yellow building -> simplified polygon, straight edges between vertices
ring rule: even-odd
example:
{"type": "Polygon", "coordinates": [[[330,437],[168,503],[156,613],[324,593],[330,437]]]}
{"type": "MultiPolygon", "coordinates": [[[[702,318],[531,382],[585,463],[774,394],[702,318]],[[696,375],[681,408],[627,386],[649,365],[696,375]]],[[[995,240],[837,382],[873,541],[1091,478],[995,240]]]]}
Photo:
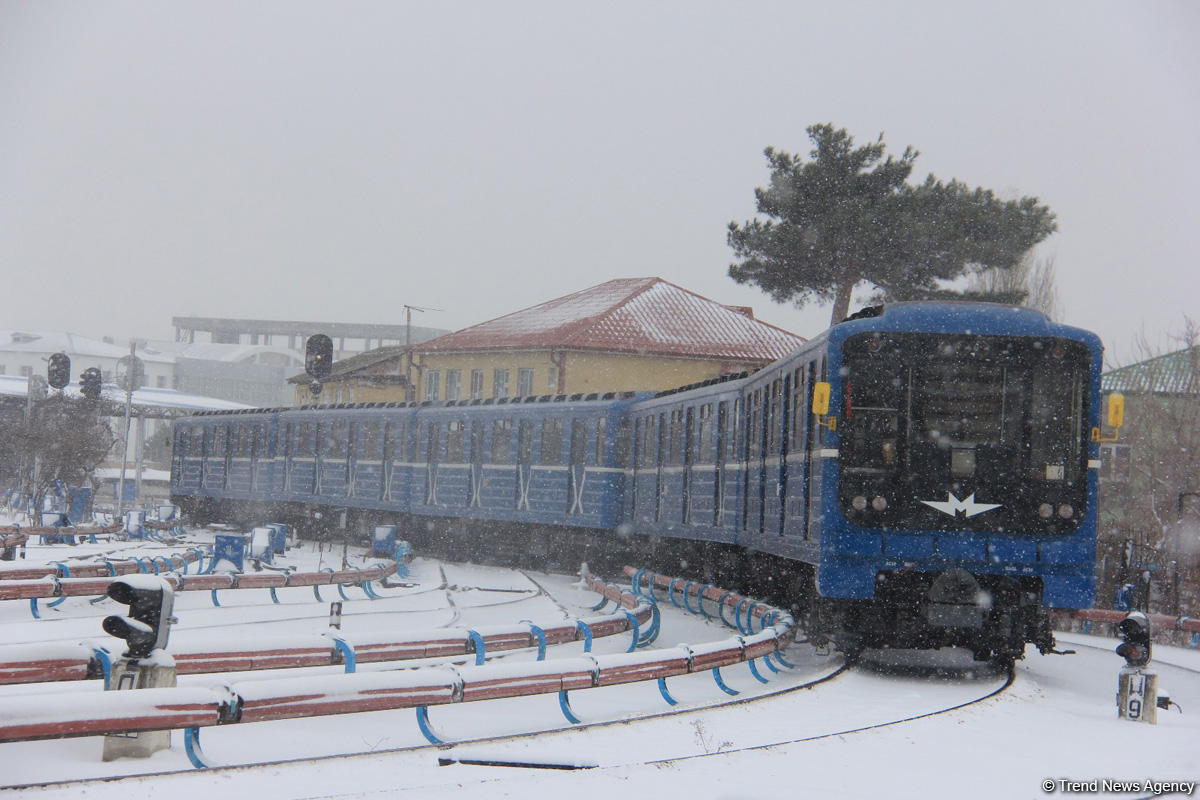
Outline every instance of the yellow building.
{"type": "Polygon", "coordinates": [[[418,400],[442,401],[499,397],[668,389],[742,371],[753,371],[793,351],[805,340],[795,334],[754,319],[750,308],[725,306],[656,277],[614,280],[425,342],[414,348],[412,379],[418,400]]]}
{"type": "Polygon", "coordinates": [[[314,396],[310,389],[310,378],[303,373],[287,380],[296,386],[296,405],[405,401],[407,393],[405,346],[387,346],[368,351],[333,363],[330,375],[323,381],[320,396],[314,396]]]}

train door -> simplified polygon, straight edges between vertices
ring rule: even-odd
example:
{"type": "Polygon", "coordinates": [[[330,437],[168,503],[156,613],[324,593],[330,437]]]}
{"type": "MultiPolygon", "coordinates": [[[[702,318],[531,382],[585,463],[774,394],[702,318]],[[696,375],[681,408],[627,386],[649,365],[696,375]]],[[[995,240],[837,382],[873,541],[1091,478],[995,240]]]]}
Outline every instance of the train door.
{"type": "Polygon", "coordinates": [[[483,462],[484,454],[485,422],[481,420],[473,420],[471,424],[469,456],[470,472],[469,490],[470,494],[469,506],[473,508],[482,507],[481,496],[483,480],[483,462]]]}
{"type": "Polygon", "coordinates": [[[381,461],[380,499],[389,502],[392,498],[392,487],[395,469],[394,461],[396,457],[398,434],[401,428],[394,420],[384,420],[383,427],[381,461]]]}
{"type": "Polygon", "coordinates": [[[801,367],[793,372],[791,379],[791,390],[787,410],[789,421],[787,434],[788,448],[786,456],[787,472],[787,481],[784,492],[785,504],[785,535],[792,537],[808,538],[807,502],[809,467],[807,442],[808,428],[808,407],[809,385],[805,369],[801,367]]]}
{"type": "Polygon", "coordinates": [[[670,462],[666,459],[670,435],[669,431],[668,418],[667,414],[659,414],[658,419],[658,438],[657,443],[658,457],[655,471],[657,476],[655,494],[657,499],[654,518],[656,522],[662,522],[665,502],[665,496],[668,492],[668,484],[664,474],[665,469],[670,462]]]}
{"type": "Polygon", "coordinates": [[[571,429],[568,468],[568,515],[584,515],[583,494],[586,478],[586,474],[588,439],[588,425],[585,419],[574,418],[571,422],[571,429]]]}
{"type": "Polygon", "coordinates": [[[777,378],[770,383],[764,411],[765,421],[763,471],[763,504],[764,510],[763,533],[778,537],[782,534],[783,526],[784,451],[784,441],[785,423],[783,411],[783,402],[785,395],[785,379],[777,378]]]}
{"type": "MultiPolygon", "coordinates": [[[[807,422],[809,431],[808,440],[808,506],[807,510],[808,522],[806,534],[807,538],[819,538],[821,531],[821,487],[823,467],[822,450],[824,428],[806,411],[807,422]]],[[[818,380],[824,380],[825,363],[823,359],[818,373],[818,363],[814,360],[807,367],[808,387],[809,395],[818,380]]],[[[805,397],[805,405],[808,406],[810,397],[805,397]]]]}
{"type": "Polygon", "coordinates": [[[438,502],[438,482],[439,452],[441,428],[437,422],[429,422],[424,427],[423,453],[426,466],[426,488],[425,505],[436,506],[438,502]]]}
{"type": "Polygon", "coordinates": [[[533,450],[534,429],[532,420],[521,420],[518,425],[518,440],[516,466],[517,473],[516,492],[516,510],[521,511],[530,511],[529,497],[532,478],[533,450]]]}
{"type": "Polygon", "coordinates": [[[744,480],[743,530],[754,537],[763,532],[764,499],[765,481],[764,413],[766,400],[767,387],[760,387],[749,394],[744,412],[746,436],[746,451],[744,480]]]}
{"type": "Polygon", "coordinates": [[[695,422],[695,408],[690,406],[684,411],[683,425],[682,458],[682,514],[681,521],[686,525],[690,525],[692,521],[692,500],[691,496],[692,476],[691,472],[695,461],[695,435],[693,429],[695,422]]]}

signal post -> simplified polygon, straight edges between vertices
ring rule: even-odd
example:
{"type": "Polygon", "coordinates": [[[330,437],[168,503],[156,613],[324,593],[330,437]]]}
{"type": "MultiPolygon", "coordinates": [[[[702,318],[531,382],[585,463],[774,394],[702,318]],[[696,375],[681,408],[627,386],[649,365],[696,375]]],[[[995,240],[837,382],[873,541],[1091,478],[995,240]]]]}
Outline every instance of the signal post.
{"type": "MultiPolygon", "coordinates": [[[[121,690],[176,687],[176,669],[174,661],[165,650],[173,617],[173,589],[163,578],[149,575],[131,575],[111,583],[106,592],[109,597],[129,607],[129,616],[113,615],[103,619],[102,627],[105,632],[124,640],[128,646],[126,652],[113,664],[106,690],[121,690]]],[[[105,736],[102,759],[108,761],[123,757],[145,758],[156,752],[170,747],[170,730],[162,730],[105,736]]]]}

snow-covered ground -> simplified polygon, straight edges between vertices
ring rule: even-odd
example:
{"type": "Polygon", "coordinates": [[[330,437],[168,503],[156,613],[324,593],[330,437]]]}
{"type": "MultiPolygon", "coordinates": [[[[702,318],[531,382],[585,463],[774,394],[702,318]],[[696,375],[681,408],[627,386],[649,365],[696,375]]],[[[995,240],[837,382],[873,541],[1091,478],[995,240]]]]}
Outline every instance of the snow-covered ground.
{"type": "MultiPolygon", "coordinates": [[[[145,760],[100,761],[101,739],[87,738],[0,744],[0,784],[6,797],[334,798],[403,796],[407,798],[610,797],[629,792],[704,798],[749,798],[793,796],[1010,798],[1072,793],[1062,781],[1136,781],[1139,789],[1114,796],[1143,797],[1156,795],[1152,781],[1194,781],[1200,774],[1200,652],[1159,646],[1154,656],[1161,683],[1186,713],[1160,711],[1156,727],[1116,719],[1114,696],[1120,664],[1111,640],[1064,634],[1059,639],[1077,655],[1041,657],[1032,648],[1008,691],[953,711],[924,716],[976,700],[1003,686],[1003,677],[982,669],[938,674],[860,666],[811,688],[794,688],[835,671],[841,659],[796,644],[787,655],[797,667],[760,684],[744,665],[723,668],[724,681],[743,693],[732,699],[719,690],[709,673],[669,679],[670,690],[681,706],[669,709],[653,683],[572,692],[572,709],[586,724],[568,726],[553,695],[430,707],[436,732],[459,745],[428,747],[410,710],[224,726],[201,731],[207,758],[225,767],[206,771],[192,769],[183,751],[182,732],[173,733],[172,748],[145,760]],[[585,767],[569,770],[471,764],[497,762],[585,767]]],[[[348,588],[343,623],[345,632],[490,625],[587,615],[597,596],[574,586],[574,578],[417,559],[410,588],[386,590],[378,601],[348,588]]],[[[277,606],[265,590],[227,591],[215,608],[207,591],[177,594],[172,646],[212,645],[321,632],[327,627],[328,603],[338,592],[328,587],[319,603],[309,588],[280,590],[277,606]]],[[[115,603],[72,598],[32,620],[27,601],[0,602],[0,634],[5,644],[107,639],[98,626],[103,616],[121,611],[115,603]]],[[[25,564],[77,558],[177,552],[182,547],[118,542],[74,547],[30,545],[25,564]]],[[[733,631],[666,605],[658,647],[719,640],[733,631]]],[[[40,694],[85,700],[100,682],[0,686],[0,715],[6,697],[40,694]]],[[[284,558],[299,569],[341,565],[341,551],[319,553],[307,543],[284,558]]],[[[180,685],[207,685],[280,675],[260,672],[181,676],[180,685]]],[[[595,641],[594,653],[624,652],[628,634],[595,641]]],[[[582,643],[555,647],[550,657],[579,654],[582,643]]],[[[337,674],[341,667],[322,667],[304,674],[337,674]]],[[[533,653],[519,651],[505,660],[532,660],[533,653]]],[[[365,663],[359,671],[388,668],[365,663]]]]}

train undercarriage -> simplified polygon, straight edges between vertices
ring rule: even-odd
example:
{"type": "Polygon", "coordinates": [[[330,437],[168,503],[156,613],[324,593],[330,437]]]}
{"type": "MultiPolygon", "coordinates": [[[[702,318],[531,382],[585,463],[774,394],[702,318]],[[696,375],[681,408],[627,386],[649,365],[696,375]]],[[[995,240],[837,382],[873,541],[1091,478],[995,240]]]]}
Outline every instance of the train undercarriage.
{"type": "Polygon", "coordinates": [[[828,645],[852,655],[867,649],[932,649],[952,646],[970,650],[976,660],[1006,663],[1022,657],[1026,643],[1034,643],[1042,653],[1053,652],[1055,645],[1046,608],[1041,603],[1041,580],[1027,576],[975,575],[961,568],[941,572],[879,572],[874,600],[850,600],[819,596],[812,565],[746,550],[737,546],[692,540],[541,525],[406,515],[377,511],[295,503],[272,504],[179,497],[175,501],[197,525],[223,521],[248,527],[268,519],[288,523],[303,537],[333,545],[367,543],[376,524],[394,524],[417,552],[449,560],[573,573],[585,561],[596,574],[616,576],[624,564],[636,564],[664,574],[689,575],[700,581],[750,594],[792,612],[814,645],[828,645]]]}

